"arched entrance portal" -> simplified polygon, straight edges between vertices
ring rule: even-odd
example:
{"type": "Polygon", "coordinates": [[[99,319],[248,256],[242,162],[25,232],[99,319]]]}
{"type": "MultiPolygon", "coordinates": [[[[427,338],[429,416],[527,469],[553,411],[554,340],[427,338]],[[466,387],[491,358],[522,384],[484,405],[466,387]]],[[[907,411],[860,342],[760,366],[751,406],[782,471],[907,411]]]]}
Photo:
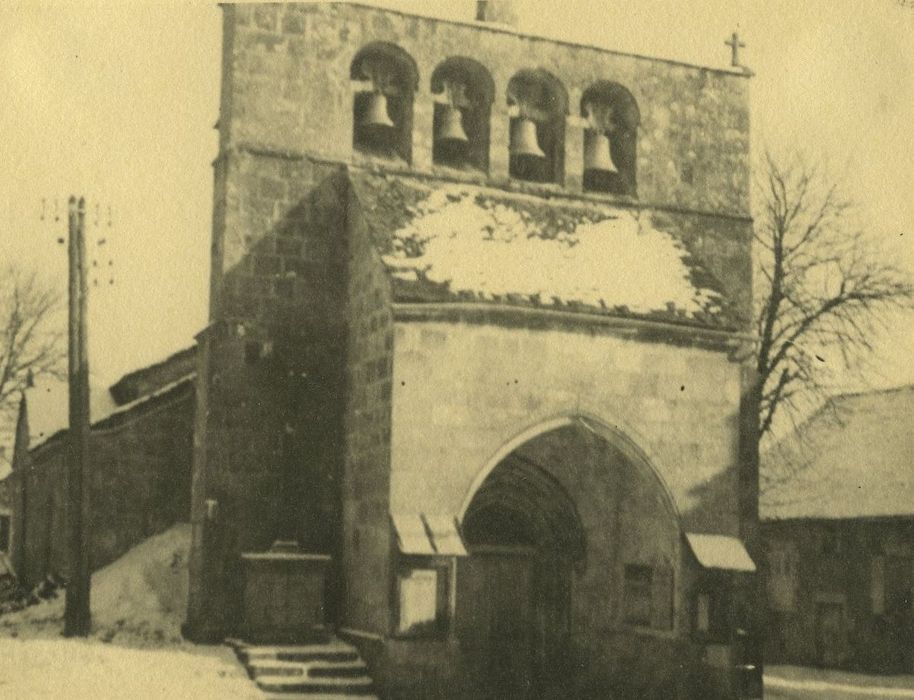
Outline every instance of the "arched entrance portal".
{"type": "Polygon", "coordinates": [[[565,671],[563,661],[571,626],[571,585],[573,567],[583,567],[585,555],[584,533],[574,504],[559,482],[546,470],[519,451],[506,457],[483,483],[464,517],[463,530],[470,554],[458,576],[458,600],[474,600],[472,623],[463,639],[484,655],[485,674],[497,697],[523,696],[543,686],[543,680],[560,678],[565,671]]]}
{"type": "MultiPolygon", "coordinates": [[[[650,465],[610,436],[598,433],[583,421],[569,421],[532,437],[505,454],[482,478],[468,502],[461,525],[470,555],[458,564],[456,627],[464,655],[481,684],[477,696],[499,698],[564,697],[581,671],[580,649],[600,656],[599,641],[586,639],[594,631],[624,630],[633,624],[652,625],[654,621],[630,618],[646,608],[657,613],[657,604],[627,608],[623,599],[626,571],[671,570],[678,558],[678,521],[666,488],[650,465]]],[[[672,592],[661,593],[659,600],[672,598],[672,592]]]]}

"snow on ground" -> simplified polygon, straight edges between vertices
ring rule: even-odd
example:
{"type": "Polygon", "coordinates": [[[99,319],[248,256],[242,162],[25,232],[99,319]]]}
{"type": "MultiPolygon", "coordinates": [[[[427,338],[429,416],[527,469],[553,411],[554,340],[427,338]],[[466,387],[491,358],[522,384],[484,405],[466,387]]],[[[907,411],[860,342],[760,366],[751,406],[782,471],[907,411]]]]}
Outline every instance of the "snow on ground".
{"type": "Polygon", "coordinates": [[[878,698],[901,700],[914,700],[914,676],[908,675],[880,676],[845,672],[835,670],[807,668],[787,666],[770,666],[765,668],[765,700],[871,700],[878,698]]]}
{"type": "Polygon", "coordinates": [[[178,698],[192,698],[196,700],[262,700],[263,696],[248,678],[228,647],[196,647],[161,649],[130,649],[94,640],[81,641],[58,639],[0,639],[0,697],[27,700],[34,698],[83,698],[97,700],[120,698],[135,700],[174,700],[178,698]]]}
{"type": "MultiPolygon", "coordinates": [[[[190,541],[190,524],[180,524],[139,544],[112,563],[93,574],[91,590],[93,637],[131,646],[154,646],[182,643],[180,628],[186,613],[188,578],[187,566],[190,541]]],[[[58,597],[23,610],[0,617],[0,635],[23,638],[42,638],[58,636],[62,627],[64,599],[62,590],[58,597]]]]}
{"type": "Polygon", "coordinates": [[[413,216],[407,225],[394,233],[394,252],[383,259],[399,278],[411,282],[423,277],[433,282],[447,284],[452,292],[470,291],[485,298],[511,294],[538,296],[548,302],[555,298],[606,308],[624,307],[636,313],[677,309],[692,315],[717,304],[720,295],[710,290],[695,288],[686,261],[687,251],[669,234],[652,228],[648,220],[626,210],[614,210],[599,220],[567,221],[555,232],[545,233],[527,211],[482,199],[472,188],[456,185],[436,190],[410,210],[413,216]]]}
{"type": "Polygon", "coordinates": [[[143,542],[92,576],[92,602],[93,632],[88,640],[62,639],[63,591],[58,598],[0,617],[0,698],[68,698],[166,700],[185,697],[197,700],[254,700],[262,697],[228,647],[191,645],[181,639],[180,628],[185,616],[187,600],[187,567],[191,526],[181,524],[143,542]]]}

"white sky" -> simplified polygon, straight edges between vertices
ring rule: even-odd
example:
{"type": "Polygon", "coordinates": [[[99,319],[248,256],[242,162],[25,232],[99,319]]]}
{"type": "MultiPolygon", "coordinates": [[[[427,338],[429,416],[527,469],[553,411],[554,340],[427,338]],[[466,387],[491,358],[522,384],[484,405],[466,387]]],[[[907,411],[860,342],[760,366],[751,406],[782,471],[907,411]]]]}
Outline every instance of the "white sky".
{"type": "MultiPolygon", "coordinates": [[[[110,240],[97,258],[104,269],[111,258],[114,284],[106,271],[91,299],[92,370],[102,382],[188,344],[206,321],[212,182],[220,70],[221,14],[215,5],[164,3],[60,4],[12,1],[0,5],[0,256],[23,257],[63,283],[66,252],[56,242],[66,221],[53,222],[53,202],[81,192],[90,199],[90,239],[104,235],[110,240]],[[102,203],[101,233],[93,228],[95,202],[102,203]],[[48,198],[49,217],[40,222],[41,198],[48,198]],[[113,228],[104,227],[108,204],[113,208],[113,228]]],[[[878,236],[892,247],[892,254],[914,271],[914,157],[914,10],[903,9],[896,0],[628,0],[519,0],[520,30],[722,68],[730,61],[724,40],[737,28],[748,45],[742,56],[757,75],[752,81],[754,148],[766,144],[778,152],[799,147],[826,158],[836,173],[846,175],[878,236]]],[[[914,365],[905,361],[914,351],[914,338],[900,325],[881,345],[888,382],[914,382],[914,365]]],[[[376,4],[446,17],[473,18],[475,1],[382,0],[376,4]]]]}

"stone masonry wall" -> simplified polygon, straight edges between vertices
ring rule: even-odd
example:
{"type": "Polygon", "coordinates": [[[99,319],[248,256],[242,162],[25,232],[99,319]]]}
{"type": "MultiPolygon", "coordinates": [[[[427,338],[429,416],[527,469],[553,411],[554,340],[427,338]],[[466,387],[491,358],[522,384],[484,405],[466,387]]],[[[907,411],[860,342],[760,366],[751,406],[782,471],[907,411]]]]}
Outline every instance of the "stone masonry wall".
{"type": "Polygon", "coordinates": [[[200,372],[207,384],[198,424],[200,445],[196,453],[193,519],[195,526],[190,619],[193,625],[209,627],[215,636],[239,621],[241,588],[240,552],[265,550],[277,539],[294,539],[311,551],[336,554],[340,529],[339,475],[342,469],[342,425],[345,341],[345,182],[337,167],[317,165],[307,159],[233,150],[222,155],[216,167],[216,218],[214,222],[212,326],[203,335],[200,372]],[[206,519],[206,500],[218,502],[219,517],[206,519]],[[210,561],[201,560],[205,549],[210,561]]]}
{"type": "MultiPolygon", "coordinates": [[[[622,697],[695,697],[691,670],[699,677],[701,647],[691,639],[690,605],[696,567],[680,540],[683,531],[739,535],[738,462],[738,421],[741,391],[741,367],[721,349],[702,348],[684,341],[675,346],[656,329],[639,334],[607,328],[517,318],[495,324],[456,316],[449,322],[422,320],[418,309],[410,320],[395,321],[391,451],[391,511],[461,514],[485,473],[511,448],[551,470],[575,502],[587,535],[587,569],[574,574],[572,662],[585,671],[574,675],[572,696],[601,696],[611,688],[622,697]],[[620,621],[622,567],[629,562],[671,567],[673,623],[671,630],[633,628],[620,621]],[[515,441],[540,423],[577,415],[611,428],[633,443],[655,476],[636,471],[611,442],[596,464],[585,439],[566,440],[570,427],[546,433],[519,444],[515,441]],[[623,493],[617,517],[608,517],[613,501],[623,493]],[[676,513],[669,512],[665,492],[671,496],[676,513]]],[[[460,663],[460,653],[431,644],[401,642],[390,649],[382,679],[405,697],[427,696],[430,688],[453,687],[452,666],[460,663]],[[438,664],[416,662],[436,650],[438,664]]]]}
{"type": "MultiPolygon", "coordinates": [[[[112,418],[93,429],[90,440],[92,503],[92,541],[91,564],[93,570],[104,566],[144,539],[189,518],[189,502],[194,404],[192,387],[189,383],[125,415],[112,418]]],[[[49,573],[64,575],[68,572],[66,532],[66,438],[56,438],[37,448],[21,461],[7,480],[20,497],[14,532],[17,573],[25,585],[32,585],[49,573]]]]}
{"type": "Polygon", "coordinates": [[[364,215],[357,200],[351,197],[348,216],[349,228],[350,264],[347,311],[349,326],[346,425],[346,466],[343,484],[344,532],[343,564],[346,583],[345,624],[350,627],[385,635],[389,625],[389,558],[391,539],[389,512],[391,389],[393,334],[389,280],[364,224],[364,215]]]}
{"type": "MultiPolygon", "coordinates": [[[[495,100],[492,106],[489,178],[498,184],[508,181],[508,116],[505,92],[510,78],[521,69],[542,68],[559,78],[568,94],[571,115],[579,116],[582,92],[599,80],[616,81],[630,90],[640,107],[641,119],[637,142],[639,198],[644,203],[741,214],[749,212],[748,80],[742,75],[526,36],[480,24],[448,22],[355,5],[330,3],[281,4],[225,6],[234,44],[229,67],[233,75],[230,111],[225,143],[288,151],[303,151],[334,160],[352,159],[352,90],[349,79],[350,64],[360,48],[373,41],[394,43],[414,59],[420,76],[414,103],[412,169],[454,177],[454,172],[431,165],[433,101],[429,81],[435,67],[448,57],[470,55],[486,67],[495,81],[495,100]]],[[[571,122],[566,128],[566,187],[581,192],[582,127],[571,122]]]]}
{"type": "Polygon", "coordinates": [[[671,492],[686,530],[738,534],[737,492],[740,367],[723,352],[622,339],[596,329],[578,332],[498,327],[481,323],[396,322],[393,388],[391,509],[409,509],[410,504],[421,503],[430,511],[459,514],[475,480],[497,451],[528,429],[551,418],[587,414],[619,430],[643,450],[671,492]]]}

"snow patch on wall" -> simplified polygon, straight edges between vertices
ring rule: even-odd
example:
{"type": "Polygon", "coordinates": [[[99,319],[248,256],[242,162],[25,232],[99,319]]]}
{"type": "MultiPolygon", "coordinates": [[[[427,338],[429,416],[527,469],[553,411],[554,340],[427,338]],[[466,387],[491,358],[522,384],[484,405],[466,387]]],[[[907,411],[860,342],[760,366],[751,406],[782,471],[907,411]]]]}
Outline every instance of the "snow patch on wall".
{"type": "Polygon", "coordinates": [[[470,187],[455,185],[434,190],[423,200],[408,209],[411,220],[393,233],[393,251],[382,258],[395,277],[406,282],[426,281],[447,286],[451,293],[470,293],[485,300],[516,294],[545,304],[575,302],[603,309],[625,309],[632,313],[671,312],[687,317],[720,311],[720,295],[714,290],[698,288],[691,280],[686,251],[672,235],[652,228],[650,217],[625,210],[596,211],[556,217],[547,225],[526,208],[490,198],[470,187]]]}

